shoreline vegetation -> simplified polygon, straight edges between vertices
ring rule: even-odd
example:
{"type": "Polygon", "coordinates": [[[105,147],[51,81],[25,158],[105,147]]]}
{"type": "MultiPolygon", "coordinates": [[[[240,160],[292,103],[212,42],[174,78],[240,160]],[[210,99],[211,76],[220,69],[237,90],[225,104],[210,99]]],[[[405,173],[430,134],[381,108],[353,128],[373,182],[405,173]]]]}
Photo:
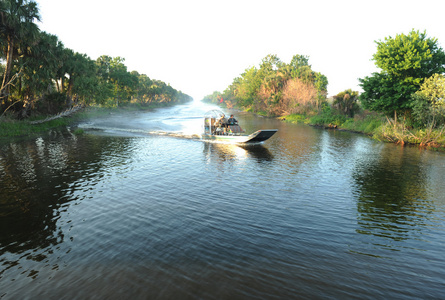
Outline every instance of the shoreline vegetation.
{"type": "MultiPolygon", "coordinates": [[[[203,101],[221,105],[229,108],[233,107],[271,117],[277,117],[288,122],[301,122],[311,125],[365,133],[378,140],[396,143],[403,145],[411,144],[445,150],[445,53],[436,39],[427,37],[426,33],[413,30],[408,34],[400,34],[376,42],[377,50],[372,59],[379,70],[364,78],[359,78],[362,93],[348,89],[328,99],[327,94],[328,78],[319,72],[313,70],[308,56],[295,54],[289,63],[283,62],[275,55],[268,54],[258,66],[249,67],[224,90],[204,97],[203,101]]],[[[40,18],[37,2],[30,0],[7,0],[0,5],[0,71],[1,77],[0,100],[0,137],[26,135],[69,124],[87,111],[116,108],[134,109],[185,103],[193,99],[160,80],[152,79],[135,71],[129,72],[123,58],[103,55],[94,60],[82,54],[65,47],[58,37],[40,30],[36,23],[40,18]],[[57,117],[76,107],[86,107],[83,112],[64,117],[57,117]]]]}
{"type": "Polygon", "coordinates": [[[0,2],[0,77],[1,81],[0,96],[0,136],[17,136],[42,131],[69,123],[69,117],[60,119],[60,113],[65,115],[80,107],[124,108],[137,107],[143,109],[152,107],[185,103],[192,100],[190,96],[173,88],[170,84],[149,77],[136,71],[128,72],[124,58],[103,55],[94,60],[86,55],[65,47],[57,36],[40,30],[36,23],[40,18],[38,4],[31,0],[10,0],[0,2]]]}
{"type": "Polygon", "coordinates": [[[408,34],[399,34],[395,37],[389,37],[382,41],[376,41],[377,51],[373,56],[373,60],[380,71],[359,80],[363,93],[349,89],[327,98],[328,79],[324,75],[313,70],[309,62],[309,57],[297,54],[287,64],[274,55],[267,55],[257,67],[249,67],[222,92],[216,91],[202,99],[207,102],[251,112],[270,117],[275,117],[287,122],[302,123],[314,126],[364,133],[377,140],[404,145],[415,145],[431,149],[445,150],[445,53],[435,38],[430,38],[424,33],[413,30],[408,34]]]}
{"type": "Polygon", "coordinates": [[[291,123],[301,123],[326,129],[340,130],[364,134],[376,140],[383,142],[388,142],[403,145],[416,145],[431,150],[436,150],[445,151],[445,126],[438,129],[431,127],[423,129],[418,129],[408,128],[404,121],[395,121],[386,117],[383,115],[362,113],[352,118],[344,120],[333,115],[321,117],[320,116],[288,115],[277,118],[283,121],[291,123]]]}
{"type": "MultiPolygon", "coordinates": [[[[148,105],[132,104],[123,105],[119,107],[111,107],[93,106],[83,107],[68,115],[63,115],[55,119],[47,120],[47,116],[41,116],[37,118],[31,118],[28,120],[19,120],[9,117],[4,117],[0,118],[0,139],[16,137],[31,136],[49,131],[49,130],[66,127],[76,127],[77,124],[85,120],[106,116],[110,114],[121,113],[136,111],[152,110],[156,108],[170,106],[175,104],[167,104],[157,103],[148,105]]],[[[83,134],[83,130],[76,128],[73,133],[76,134],[83,134]]]]}

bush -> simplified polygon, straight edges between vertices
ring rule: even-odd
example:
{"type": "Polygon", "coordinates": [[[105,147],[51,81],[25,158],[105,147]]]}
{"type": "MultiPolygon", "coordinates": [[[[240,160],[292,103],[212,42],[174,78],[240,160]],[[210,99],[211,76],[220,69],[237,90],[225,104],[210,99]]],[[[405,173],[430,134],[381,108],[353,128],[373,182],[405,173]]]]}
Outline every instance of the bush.
{"type": "Polygon", "coordinates": [[[332,98],[334,98],[333,106],[339,113],[348,117],[354,117],[355,113],[357,113],[360,109],[359,105],[358,104],[359,94],[357,91],[353,91],[350,89],[341,92],[332,98]]]}
{"type": "Polygon", "coordinates": [[[306,117],[304,115],[298,114],[292,114],[287,116],[282,119],[283,120],[287,122],[294,123],[305,123],[306,121],[306,117]]]}
{"type": "Polygon", "coordinates": [[[346,122],[341,125],[342,128],[349,130],[355,131],[362,132],[366,134],[374,134],[375,132],[383,123],[382,117],[377,115],[366,115],[366,114],[362,116],[357,115],[352,119],[347,119],[346,122]]]}
{"type": "Polygon", "coordinates": [[[335,113],[331,107],[326,103],[324,103],[322,108],[322,112],[319,114],[310,118],[310,123],[316,125],[330,125],[339,126],[345,122],[347,118],[345,116],[335,113]]]}
{"type": "Polygon", "coordinates": [[[445,80],[442,76],[438,75],[427,79],[419,91],[412,95],[411,107],[412,111],[412,125],[417,128],[423,128],[432,126],[434,129],[445,124],[445,106],[443,103],[445,96],[445,88],[442,86],[445,80]]]}

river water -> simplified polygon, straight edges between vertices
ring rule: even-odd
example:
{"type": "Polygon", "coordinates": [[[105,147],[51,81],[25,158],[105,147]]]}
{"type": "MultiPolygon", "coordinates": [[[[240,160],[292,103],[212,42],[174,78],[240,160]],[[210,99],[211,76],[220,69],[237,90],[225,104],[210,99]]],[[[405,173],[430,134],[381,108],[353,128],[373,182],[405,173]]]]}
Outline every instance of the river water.
{"type": "Polygon", "coordinates": [[[188,104],[146,112],[131,112],[106,116],[80,124],[86,133],[80,136],[72,134],[73,128],[55,131],[38,137],[0,140],[0,299],[7,299],[395,299],[444,299],[445,292],[445,154],[377,142],[365,136],[347,132],[323,130],[303,125],[290,124],[237,111],[236,116],[248,133],[260,129],[279,129],[275,136],[261,145],[243,146],[203,142],[195,136],[201,129],[201,116],[215,106],[194,102],[188,104]]]}

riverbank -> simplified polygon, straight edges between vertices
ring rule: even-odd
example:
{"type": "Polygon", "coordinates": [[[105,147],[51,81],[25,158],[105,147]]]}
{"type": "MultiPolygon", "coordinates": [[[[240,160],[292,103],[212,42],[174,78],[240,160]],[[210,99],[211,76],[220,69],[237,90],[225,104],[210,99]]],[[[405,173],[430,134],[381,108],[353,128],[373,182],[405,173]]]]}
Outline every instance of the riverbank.
{"type": "MultiPolygon", "coordinates": [[[[115,113],[121,113],[142,110],[151,110],[156,108],[166,106],[158,105],[143,106],[139,105],[126,105],[115,108],[93,106],[89,106],[81,109],[69,115],[46,121],[44,120],[49,116],[42,116],[31,118],[28,120],[18,120],[8,116],[3,116],[0,120],[0,138],[30,136],[51,130],[57,128],[73,125],[85,120],[104,116],[115,113]]],[[[81,129],[73,132],[76,133],[82,133],[81,129]]]]}
{"type": "MultiPolygon", "coordinates": [[[[321,127],[326,129],[343,130],[364,134],[378,141],[395,143],[402,145],[414,145],[432,150],[436,150],[445,151],[445,127],[437,129],[433,128],[413,129],[409,128],[403,121],[395,121],[379,114],[366,112],[367,113],[358,114],[353,118],[349,118],[329,112],[326,112],[321,114],[309,116],[296,114],[283,116],[278,118],[283,121],[291,123],[303,123],[307,125],[321,127]]],[[[112,108],[92,106],[84,108],[72,114],[55,119],[36,124],[36,120],[45,120],[46,116],[29,120],[17,120],[7,117],[3,117],[0,121],[0,138],[28,136],[48,131],[57,128],[74,125],[79,122],[89,119],[96,118],[116,113],[122,113],[140,110],[151,110],[162,106],[159,105],[144,106],[136,105],[127,105],[116,108],[112,108]]],[[[83,130],[75,130],[74,134],[81,134],[83,130]]]]}
{"type": "Polygon", "coordinates": [[[436,150],[445,151],[445,127],[439,128],[430,127],[419,129],[409,128],[402,119],[402,121],[390,119],[382,115],[374,113],[365,113],[357,115],[353,118],[346,118],[346,117],[329,113],[323,113],[315,116],[295,115],[289,115],[278,118],[284,121],[292,123],[303,123],[312,126],[322,127],[326,129],[343,130],[365,134],[378,141],[395,143],[402,145],[415,145],[432,150],[436,150]]]}

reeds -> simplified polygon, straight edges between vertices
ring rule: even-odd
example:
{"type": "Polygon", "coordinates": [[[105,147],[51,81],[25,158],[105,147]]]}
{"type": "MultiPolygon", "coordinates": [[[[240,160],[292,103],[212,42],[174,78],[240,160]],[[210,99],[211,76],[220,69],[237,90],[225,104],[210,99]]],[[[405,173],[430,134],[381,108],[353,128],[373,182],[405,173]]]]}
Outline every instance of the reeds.
{"type": "Polygon", "coordinates": [[[338,114],[333,114],[332,111],[327,110],[321,114],[314,116],[295,114],[282,117],[280,119],[293,123],[303,123],[322,126],[328,128],[334,128],[367,134],[377,140],[381,141],[390,142],[402,145],[410,144],[430,148],[445,149],[445,126],[437,127],[435,122],[431,122],[427,127],[415,129],[411,128],[406,124],[405,119],[398,120],[396,115],[394,119],[386,118],[374,113],[364,112],[360,114],[356,114],[354,118],[339,118],[338,114]],[[337,125],[335,127],[328,125],[337,125]]]}
{"type": "Polygon", "coordinates": [[[393,119],[387,118],[387,123],[382,125],[376,132],[374,137],[379,140],[384,140],[403,145],[408,144],[416,144],[422,147],[445,148],[445,126],[443,126],[436,128],[434,120],[427,127],[418,129],[412,129],[407,126],[406,125],[404,120],[400,121],[393,119]]]}

